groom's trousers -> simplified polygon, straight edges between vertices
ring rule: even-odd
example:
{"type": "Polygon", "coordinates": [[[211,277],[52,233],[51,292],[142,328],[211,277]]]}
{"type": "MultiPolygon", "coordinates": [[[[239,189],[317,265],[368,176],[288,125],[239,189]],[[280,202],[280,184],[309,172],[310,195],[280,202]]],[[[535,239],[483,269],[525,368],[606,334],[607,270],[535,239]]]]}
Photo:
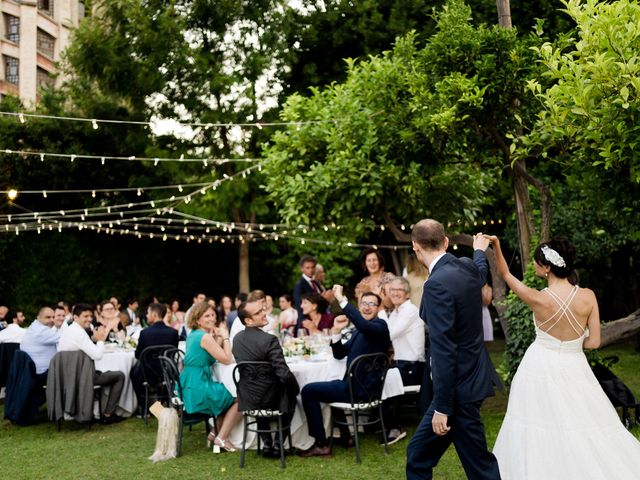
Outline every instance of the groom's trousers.
{"type": "Polygon", "coordinates": [[[488,451],[484,429],[480,415],[480,407],[483,402],[474,402],[454,406],[454,413],[449,417],[448,424],[451,428],[445,436],[439,436],[434,433],[432,428],[433,406],[428,409],[410,442],[407,449],[407,455],[406,476],[407,480],[420,480],[431,479],[433,470],[449,446],[453,443],[469,480],[500,480],[500,475],[497,460],[493,454],[488,451]]]}

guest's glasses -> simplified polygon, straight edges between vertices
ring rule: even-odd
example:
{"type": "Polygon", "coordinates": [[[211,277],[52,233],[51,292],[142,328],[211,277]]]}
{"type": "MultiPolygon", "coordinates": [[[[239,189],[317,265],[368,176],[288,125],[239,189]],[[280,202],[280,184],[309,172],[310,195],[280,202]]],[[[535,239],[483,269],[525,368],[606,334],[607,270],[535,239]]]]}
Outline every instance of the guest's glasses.
{"type": "Polygon", "coordinates": [[[376,307],[380,306],[376,303],[374,302],[361,301],[360,304],[361,306],[370,307],[376,307]]]}

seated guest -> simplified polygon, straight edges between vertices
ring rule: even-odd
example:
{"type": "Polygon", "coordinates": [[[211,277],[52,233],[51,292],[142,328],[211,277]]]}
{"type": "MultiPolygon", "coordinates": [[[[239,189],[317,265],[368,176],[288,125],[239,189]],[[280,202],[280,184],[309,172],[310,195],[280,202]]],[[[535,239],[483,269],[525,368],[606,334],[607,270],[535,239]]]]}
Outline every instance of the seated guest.
{"type": "Polygon", "coordinates": [[[325,329],[331,329],[334,322],[334,318],[333,314],[327,312],[328,303],[323,296],[318,293],[308,293],[302,295],[301,307],[304,317],[302,324],[307,334],[321,333],[325,329]]]}
{"type": "Polygon", "coordinates": [[[233,363],[233,359],[228,332],[226,325],[223,321],[216,328],[216,321],[215,310],[205,302],[194,305],[187,325],[191,332],[187,337],[183,371],[180,376],[183,392],[183,399],[185,411],[189,413],[201,413],[219,416],[225,414],[218,429],[218,437],[213,432],[208,435],[208,441],[227,451],[235,451],[235,448],[227,438],[231,430],[242,417],[238,410],[236,401],[223,384],[217,382],[212,378],[211,367],[216,361],[227,365],[233,363]]]}
{"type": "Polygon", "coordinates": [[[108,335],[111,331],[115,334],[120,331],[124,331],[124,327],[121,323],[120,318],[120,313],[110,300],[101,301],[101,316],[94,319],[94,328],[100,325],[104,326],[108,335]]]}
{"type": "Polygon", "coordinates": [[[19,311],[14,314],[12,311],[8,310],[5,316],[5,320],[7,325],[0,333],[0,343],[20,343],[26,331],[26,329],[22,327],[25,317],[23,313],[19,311]]]}
{"type": "MultiPolygon", "coordinates": [[[[242,382],[238,396],[238,405],[241,410],[245,410],[266,408],[278,410],[284,414],[282,419],[283,425],[290,425],[294,410],[299,387],[296,379],[291,372],[285,361],[282,349],[276,337],[262,330],[267,324],[267,311],[260,300],[241,304],[238,308],[238,318],[245,325],[246,329],[238,333],[233,344],[233,352],[236,362],[249,361],[268,361],[272,367],[271,376],[263,375],[256,379],[249,379],[242,382]]],[[[279,458],[281,446],[276,439],[275,445],[270,433],[260,433],[264,447],[262,455],[279,458]]],[[[262,417],[258,422],[258,429],[268,429],[270,420],[262,417]]]]}
{"type": "MultiPolygon", "coordinates": [[[[347,357],[347,369],[354,359],[360,355],[372,353],[386,353],[390,344],[389,330],[386,322],[377,317],[381,302],[381,298],[377,294],[370,292],[365,292],[361,295],[359,303],[360,311],[348,303],[343,294],[342,286],[335,285],[333,289],[335,296],[341,307],[344,314],[337,317],[331,330],[332,336],[331,348],[336,359],[347,357]],[[350,320],[356,328],[351,337],[345,344],[341,342],[341,332],[350,320]]],[[[318,382],[307,384],[302,390],[302,401],[308,424],[309,435],[316,439],[312,447],[300,453],[302,457],[319,456],[326,456],[331,454],[331,449],[327,442],[322,416],[321,403],[340,402],[350,402],[349,389],[347,379],[324,382],[318,382]]],[[[341,426],[341,437],[344,444],[349,447],[351,439],[348,428],[341,426]]],[[[344,416],[341,410],[335,413],[344,416]]]]}
{"type": "MultiPolygon", "coordinates": [[[[76,304],[73,309],[73,316],[74,322],[62,331],[58,346],[58,351],[82,351],[95,361],[101,359],[104,353],[104,341],[109,333],[102,324],[94,330],[93,335],[98,343],[94,344],[86,331],[91,321],[93,313],[93,306],[86,304],[76,304]]],[[[110,386],[107,402],[103,412],[103,423],[108,424],[124,420],[115,411],[124,385],[125,375],[121,372],[110,371],[101,372],[96,369],[93,380],[94,385],[110,386]]]]}
{"type": "MultiPolygon", "coordinates": [[[[266,293],[262,290],[257,289],[252,291],[246,295],[246,302],[260,302],[263,308],[267,308],[267,297],[266,293]]],[[[237,334],[245,329],[245,326],[241,320],[236,316],[232,323],[229,336],[232,348],[233,346],[234,339],[237,334]]],[[[238,309],[240,304],[245,302],[241,302],[238,306],[238,309]]]]}
{"type": "MultiPolygon", "coordinates": [[[[135,352],[135,358],[140,359],[141,354],[147,347],[165,345],[178,346],[179,336],[178,331],[166,325],[163,321],[166,313],[166,309],[165,305],[158,303],[151,303],[147,309],[147,321],[149,326],[141,331],[138,343],[135,352]]],[[[149,358],[149,363],[143,372],[143,365],[138,361],[131,369],[130,376],[134,390],[136,394],[141,411],[144,412],[147,406],[144,405],[144,380],[145,376],[152,387],[161,382],[162,372],[159,362],[156,358],[149,358]]]]}
{"type": "MultiPolygon", "coordinates": [[[[388,325],[394,352],[394,361],[391,367],[397,367],[401,374],[403,385],[421,385],[425,364],[425,325],[419,315],[418,308],[411,302],[410,293],[410,285],[407,279],[400,277],[395,277],[386,288],[388,297],[393,305],[393,309],[389,316],[388,325]]],[[[405,437],[406,433],[401,429],[396,419],[391,413],[397,409],[390,409],[389,401],[385,401],[383,405],[385,413],[385,426],[389,428],[387,435],[388,444],[392,444],[405,437]]],[[[394,401],[398,401],[399,397],[394,397],[394,401]]]]}
{"type": "Polygon", "coordinates": [[[290,294],[284,294],[279,297],[279,304],[281,312],[278,318],[279,331],[286,330],[290,330],[293,334],[293,328],[296,325],[298,317],[297,311],[293,307],[293,300],[290,294]]]}
{"type": "Polygon", "coordinates": [[[55,312],[49,307],[43,307],[40,310],[36,319],[26,330],[21,343],[20,349],[29,355],[35,364],[38,383],[41,387],[46,384],[48,368],[51,360],[57,351],[57,347],[61,333],[61,327],[64,322],[65,315],[63,308],[56,308],[55,312]]]}

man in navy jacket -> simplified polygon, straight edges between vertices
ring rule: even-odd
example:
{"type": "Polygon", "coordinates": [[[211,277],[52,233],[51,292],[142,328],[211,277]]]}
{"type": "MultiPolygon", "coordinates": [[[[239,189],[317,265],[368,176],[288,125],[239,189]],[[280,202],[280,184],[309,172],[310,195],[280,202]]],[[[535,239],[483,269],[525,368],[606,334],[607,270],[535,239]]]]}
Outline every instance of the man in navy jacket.
{"type": "Polygon", "coordinates": [[[408,447],[406,473],[408,480],[432,478],[432,470],[449,446],[453,442],[468,479],[500,479],[496,458],[488,451],[479,409],[484,399],[494,394],[492,367],[483,342],[481,289],[486,280],[487,266],[485,251],[489,242],[481,235],[474,237],[474,259],[458,258],[446,252],[449,243],[441,223],[427,219],[417,223],[412,232],[413,248],[418,258],[429,270],[430,274],[424,288],[420,311],[421,318],[427,323],[429,331],[431,375],[425,375],[422,388],[429,393],[430,401],[425,414],[408,447]]]}
{"type": "MultiPolygon", "coordinates": [[[[335,285],[333,289],[336,299],[340,304],[343,314],[335,318],[332,330],[332,339],[331,348],[336,359],[347,357],[347,369],[353,360],[360,355],[372,353],[386,353],[391,342],[387,322],[377,317],[381,304],[381,299],[377,294],[370,292],[364,292],[360,299],[360,312],[344,298],[342,286],[335,285]],[[356,328],[351,337],[346,343],[342,343],[340,331],[347,326],[350,320],[356,328]]],[[[331,450],[327,443],[320,404],[334,402],[350,402],[348,382],[344,379],[325,382],[316,382],[308,384],[303,388],[301,393],[303,405],[308,423],[309,433],[315,440],[314,445],[299,454],[304,457],[331,455],[331,450]]],[[[349,436],[348,429],[344,428],[340,430],[345,444],[349,444],[349,436]]]]}
{"type": "MultiPolygon", "coordinates": [[[[163,304],[157,303],[153,303],[148,306],[147,317],[148,327],[141,330],[135,353],[135,356],[138,360],[145,348],[152,346],[170,345],[174,347],[178,347],[179,336],[178,332],[173,328],[166,325],[163,320],[166,313],[166,308],[163,304]]],[[[141,412],[145,412],[144,399],[144,386],[143,386],[145,375],[152,387],[161,382],[161,369],[159,361],[157,357],[147,359],[149,363],[146,368],[138,361],[132,368],[130,374],[131,381],[138,400],[138,404],[141,412]]]]}

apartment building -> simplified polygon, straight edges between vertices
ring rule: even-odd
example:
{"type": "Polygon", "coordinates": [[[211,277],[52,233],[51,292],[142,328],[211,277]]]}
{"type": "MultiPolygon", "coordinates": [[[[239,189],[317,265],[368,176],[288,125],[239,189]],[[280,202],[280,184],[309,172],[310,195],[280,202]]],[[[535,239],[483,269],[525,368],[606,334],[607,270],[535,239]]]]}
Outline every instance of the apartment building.
{"type": "Polygon", "coordinates": [[[82,0],[0,0],[0,12],[2,17],[0,21],[0,96],[8,94],[18,95],[25,104],[32,106],[37,102],[39,87],[55,82],[56,62],[60,60],[60,55],[69,42],[72,29],[77,26],[84,15],[84,6],[82,0]]]}

